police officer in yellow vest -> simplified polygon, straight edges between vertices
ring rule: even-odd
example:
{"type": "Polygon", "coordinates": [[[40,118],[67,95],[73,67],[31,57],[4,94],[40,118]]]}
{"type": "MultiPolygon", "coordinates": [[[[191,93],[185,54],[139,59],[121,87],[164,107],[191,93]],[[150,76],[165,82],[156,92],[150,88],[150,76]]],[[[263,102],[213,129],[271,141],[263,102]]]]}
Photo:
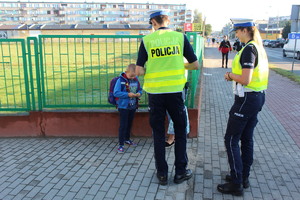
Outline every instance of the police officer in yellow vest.
{"type": "Polygon", "coordinates": [[[170,21],[168,15],[168,10],[157,10],[151,12],[149,22],[156,31],[144,37],[140,45],[138,56],[136,72],[137,75],[145,75],[143,88],[148,94],[150,118],[150,124],[153,130],[154,148],[154,153],[159,184],[164,185],[168,184],[168,166],[165,157],[165,126],[166,111],[168,111],[174,123],[175,135],[175,172],[174,183],[180,183],[192,177],[192,171],[187,168],[188,160],[186,150],[186,119],[185,108],[182,96],[183,89],[186,82],[185,73],[185,69],[195,70],[199,68],[199,64],[191,46],[186,36],[181,33],[173,31],[168,28],[170,21]],[[184,63],[184,57],[186,58],[189,63],[184,63]]]}
{"type": "Polygon", "coordinates": [[[229,117],[225,137],[225,142],[230,168],[230,174],[226,175],[225,179],[228,183],[218,185],[217,189],[223,193],[235,195],[243,195],[243,188],[249,188],[249,182],[250,168],[253,162],[253,135],[254,129],[258,122],[257,117],[263,106],[265,101],[265,91],[268,85],[268,76],[269,72],[267,55],[263,47],[260,35],[252,20],[246,19],[231,19],[234,24],[234,30],[236,35],[245,45],[236,55],[232,63],[232,72],[227,72],[224,76],[227,81],[233,81],[233,92],[235,95],[235,101],[229,113],[229,117]],[[241,141],[241,149],[239,146],[239,141],[241,141]]]}

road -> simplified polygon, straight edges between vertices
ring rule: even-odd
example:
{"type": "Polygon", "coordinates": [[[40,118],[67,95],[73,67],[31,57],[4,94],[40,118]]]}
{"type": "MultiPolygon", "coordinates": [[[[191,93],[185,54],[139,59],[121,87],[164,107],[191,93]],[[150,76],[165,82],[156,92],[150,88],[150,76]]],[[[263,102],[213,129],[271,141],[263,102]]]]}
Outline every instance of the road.
{"type": "MultiPolygon", "coordinates": [[[[288,70],[292,70],[292,68],[293,58],[288,57],[290,58],[283,57],[282,52],[282,48],[273,48],[265,47],[265,49],[267,53],[269,61],[270,64],[274,65],[278,68],[280,68],[288,70]]],[[[294,65],[293,72],[296,74],[300,75],[300,60],[298,60],[294,59],[294,65]]]]}

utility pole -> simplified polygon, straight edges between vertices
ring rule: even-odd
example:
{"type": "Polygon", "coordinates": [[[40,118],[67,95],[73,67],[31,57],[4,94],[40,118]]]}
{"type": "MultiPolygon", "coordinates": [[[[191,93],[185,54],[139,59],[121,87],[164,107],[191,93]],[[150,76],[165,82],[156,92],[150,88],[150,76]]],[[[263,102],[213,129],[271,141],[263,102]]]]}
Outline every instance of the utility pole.
{"type": "MultiPolygon", "coordinates": [[[[296,32],[296,36],[299,31],[299,26],[300,10],[300,5],[294,5],[292,6],[291,21],[292,21],[291,28],[291,32],[296,32]],[[293,28],[292,27],[293,21],[295,24],[295,29],[293,28]]],[[[293,72],[294,65],[295,59],[296,49],[297,41],[297,37],[295,38],[294,53],[292,67],[291,71],[293,72]]]]}

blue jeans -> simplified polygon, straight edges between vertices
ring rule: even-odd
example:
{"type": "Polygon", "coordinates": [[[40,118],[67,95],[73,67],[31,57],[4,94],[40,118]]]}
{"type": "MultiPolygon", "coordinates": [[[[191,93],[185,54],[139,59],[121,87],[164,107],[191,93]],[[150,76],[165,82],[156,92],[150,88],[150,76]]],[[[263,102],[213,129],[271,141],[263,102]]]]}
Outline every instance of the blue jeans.
{"type": "Polygon", "coordinates": [[[124,142],[130,139],[130,135],[132,124],[134,117],[135,111],[137,110],[133,109],[120,109],[120,108],[118,109],[120,117],[119,135],[119,145],[124,145],[124,142]]]}
{"type": "Polygon", "coordinates": [[[225,137],[225,144],[227,152],[230,169],[230,173],[234,184],[241,184],[244,178],[248,178],[250,173],[250,168],[253,162],[253,135],[254,129],[258,122],[257,118],[258,112],[260,112],[264,104],[265,100],[265,93],[257,92],[246,92],[244,97],[235,96],[235,101],[229,113],[229,117],[225,137]],[[239,141],[241,141],[241,150],[239,145],[239,141]]]}

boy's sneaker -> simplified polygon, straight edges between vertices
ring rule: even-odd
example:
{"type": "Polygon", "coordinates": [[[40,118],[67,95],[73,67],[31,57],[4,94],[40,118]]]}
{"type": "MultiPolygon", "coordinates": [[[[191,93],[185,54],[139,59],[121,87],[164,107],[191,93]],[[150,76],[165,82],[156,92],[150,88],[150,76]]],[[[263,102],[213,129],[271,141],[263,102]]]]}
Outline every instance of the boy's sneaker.
{"type": "Polygon", "coordinates": [[[124,153],[124,146],[120,145],[118,149],[117,150],[118,153],[124,153]]]}
{"type": "Polygon", "coordinates": [[[127,140],[126,142],[125,140],[125,144],[129,145],[134,147],[138,145],[131,140],[127,140]]]}

